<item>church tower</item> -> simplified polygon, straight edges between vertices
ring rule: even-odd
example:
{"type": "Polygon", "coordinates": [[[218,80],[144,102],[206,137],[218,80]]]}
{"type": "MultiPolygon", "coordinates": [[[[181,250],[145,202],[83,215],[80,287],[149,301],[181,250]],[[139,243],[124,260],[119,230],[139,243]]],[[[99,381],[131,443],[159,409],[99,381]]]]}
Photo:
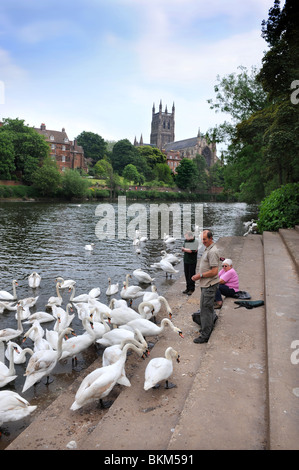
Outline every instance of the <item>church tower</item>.
{"type": "Polygon", "coordinates": [[[152,112],[152,118],[150,140],[150,144],[160,149],[161,150],[165,148],[167,143],[174,142],[175,138],[175,111],[174,102],[173,104],[171,113],[168,113],[166,105],[165,112],[162,112],[162,100],[160,100],[159,111],[158,113],[155,113],[155,105],[153,105],[152,112]]]}

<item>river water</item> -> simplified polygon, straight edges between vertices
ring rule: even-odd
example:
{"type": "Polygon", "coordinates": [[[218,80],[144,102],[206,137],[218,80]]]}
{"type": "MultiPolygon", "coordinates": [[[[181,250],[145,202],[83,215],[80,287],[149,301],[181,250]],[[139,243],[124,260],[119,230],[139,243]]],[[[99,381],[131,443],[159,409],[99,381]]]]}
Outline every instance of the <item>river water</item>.
{"type": "MultiPolygon", "coordinates": [[[[113,297],[120,298],[120,290],[127,274],[139,267],[153,276],[160,295],[166,294],[167,290],[183,273],[182,262],[176,267],[180,272],[167,279],[164,272],[150,267],[154,263],[161,260],[161,250],[174,253],[180,253],[183,241],[184,215],[191,208],[191,230],[198,221],[195,215],[196,211],[201,209],[203,217],[202,223],[204,228],[209,228],[213,231],[215,242],[220,237],[245,234],[244,222],[257,217],[257,206],[240,203],[205,203],[201,205],[176,203],[176,208],[182,213],[181,235],[171,247],[167,247],[160,232],[158,238],[151,239],[152,232],[149,217],[143,215],[142,220],[133,215],[136,206],[126,200],[125,228],[120,232],[120,207],[123,215],[124,206],[118,201],[110,204],[95,202],[70,203],[16,202],[0,202],[0,290],[12,291],[12,283],[14,279],[18,281],[17,293],[18,299],[39,296],[35,307],[31,308],[31,312],[45,311],[45,307],[50,296],[56,296],[56,284],[55,280],[58,276],[76,281],[76,295],[87,292],[94,287],[101,287],[100,301],[108,305],[110,299],[105,293],[108,286],[108,277],[112,278],[112,284],[119,282],[119,292],[113,297]],[[140,253],[137,254],[130,235],[136,221],[136,229],[145,227],[148,240],[140,244],[140,253]],[[99,225],[107,213],[115,214],[114,238],[105,238],[105,233],[99,225]],[[28,277],[34,270],[42,276],[41,286],[36,289],[29,288],[28,277]],[[92,252],[85,250],[85,244],[94,244],[92,252]]],[[[39,411],[44,408],[86,367],[102,353],[95,348],[91,348],[80,356],[77,367],[73,368],[70,360],[59,364],[55,370],[53,384],[46,386],[41,383],[22,394],[26,364],[15,366],[18,378],[0,390],[13,390],[22,395],[33,405],[37,405],[39,411]]],[[[0,449],[4,449],[34,418],[34,414],[28,418],[14,423],[5,423],[1,427],[0,449]]],[[[0,316],[0,330],[6,327],[17,328],[15,312],[5,310],[0,316]]],[[[82,323],[76,316],[71,325],[78,335],[82,333],[82,323]]],[[[68,291],[63,292],[63,308],[65,308],[70,295],[68,291]]],[[[53,329],[53,322],[41,324],[46,329],[53,329]]],[[[143,203],[146,213],[150,214],[151,204],[143,203]]],[[[32,347],[31,339],[21,346],[32,347]]],[[[174,229],[170,216],[170,236],[174,229]]],[[[22,336],[13,341],[22,344],[22,336]]],[[[146,290],[150,290],[150,285],[140,285],[146,290]]],[[[131,284],[138,284],[137,280],[132,277],[131,284]]],[[[24,324],[24,331],[28,330],[30,325],[24,324]]],[[[133,306],[137,307],[138,303],[134,301],[133,306]]]]}

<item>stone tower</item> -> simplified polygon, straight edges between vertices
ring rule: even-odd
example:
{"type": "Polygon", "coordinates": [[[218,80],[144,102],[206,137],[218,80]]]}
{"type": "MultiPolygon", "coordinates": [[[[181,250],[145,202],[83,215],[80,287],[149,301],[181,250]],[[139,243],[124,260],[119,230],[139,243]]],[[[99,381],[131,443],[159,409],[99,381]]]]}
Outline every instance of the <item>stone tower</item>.
{"type": "Polygon", "coordinates": [[[162,112],[162,99],[159,106],[159,112],[155,114],[155,105],[153,105],[152,112],[151,132],[150,137],[150,144],[160,149],[161,150],[165,148],[167,143],[174,142],[175,138],[175,111],[174,102],[173,104],[171,113],[168,113],[166,105],[165,112],[162,112]]]}

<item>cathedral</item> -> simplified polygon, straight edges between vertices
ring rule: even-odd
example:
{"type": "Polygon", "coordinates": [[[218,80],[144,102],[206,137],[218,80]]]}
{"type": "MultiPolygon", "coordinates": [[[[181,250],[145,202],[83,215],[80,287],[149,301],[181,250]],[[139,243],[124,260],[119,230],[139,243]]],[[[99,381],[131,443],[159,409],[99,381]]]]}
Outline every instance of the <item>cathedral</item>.
{"type": "Polygon", "coordinates": [[[152,116],[150,140],[150,144],[145,144],[144,145],[142,135],[138,144],[135,136],[134,146],[148,145],[159,148],[167,157],[167,162],[171,169],[174,171],[182,158],[194,159],[197,154],[203,155],[206,160],[207,166],[210,167],[217,162],[218,159],[216,153],[216,144],[208,143],[204,137],[202,137],[199,129],[196,137],[189,138],[179,141],[175,141],[175,106],[173,102],[172,111],[168,113],[167,106],[165,107],[165,111],[162,110],[162,99],[159,106],[159,111],[155,113],[155,105],[153,105],[152,112],[152,116]]]}

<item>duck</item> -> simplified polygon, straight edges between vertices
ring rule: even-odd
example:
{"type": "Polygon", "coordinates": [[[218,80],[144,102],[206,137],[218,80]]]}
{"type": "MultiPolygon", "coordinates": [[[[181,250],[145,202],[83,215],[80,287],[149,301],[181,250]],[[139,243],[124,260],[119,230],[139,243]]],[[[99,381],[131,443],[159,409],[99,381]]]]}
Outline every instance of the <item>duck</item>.
{"type": "Polygon", "coordinates": [[[56,290],[57,296],[51,296],[48,300],[46,307],[52,308],[54,306],[52,305],[60,306],[62,305],[62,301],[63,301],[60,291],[61,286],[60,282],[57,282],[56,285],[56,290]]]}
{"type": "Polygon", "coordinates": [[[71,279],[63,280],[65,279],[61,277],[57,277],[55,281],[60,283],[60,289],[69,289],[71,286],[76,284],[76,281],[71,279]]]}
{"type": "Polygon", "coordinates": [[[147,273],[140,268],[138,268],[133,271],[133,276],[139,281],[137,282],[146,283],[151,283],[156,279],[154,278],[153,278],[147,273]]]}
{"type": "Polygon", "coordinates": [[[68,327],[59,334],[57,350],[40,350],[35,352],[31,357],[28,362],[24,376],[26,377],[22,392],[23,393],[31,387],[37,382],[41,380],[45,376],[47,376],[46,384],[50,383],[49,378],[50,373],[55,367],[58,361],[61,357],[62,351],[62,345],[63,337],[67,334],[69,334],[73,331],[72,328],[68,327]]]}
{"type": "Polygon", "coordinates": [[[40,286],[41,280],[41,276],[36,272],[34,272],[28,276],[28,281],[29,287],[34,288],[36,288],[40,286]]]}
{"type": "MultiPolygon", "coordinates": [[[[70,408],[73,411],[81,408],[87,404],[99,399],[102,409],[111,406],[112,402],[103,402],[103,398],[109,394],[117,382],[121,380],[124,365],[126,360],[127,352],[130,348],[137,347],[129,343],[127,343],[123,348],[119,359],[114,363],[94,370],[84,378],[75,395],[75,399],[70,408]]],[[[123,380],[123,384],[130,387],[130,382],[123,380]]]]}
{"type": "Polygon", "coordinates": [[[140,318],[138,319],[132,320],[125,325],[121,325],[118,329],[128,329],[133,331],[137,328],[141,333],[144,337],[158,335],[164,331],[166,324],[172,329],[172,331],[177,332],[179,336],[183,337],[182,331],[178,328],[174,326],[171,320],[167,318],[163,318],[160,326],[156,325],[151,321],[144,318],[140,318]]]}
{"type": "Polygon", "coordinates": [[[128,300],[130,305],[131,305],[133,300],[140,297],[144,295],[144,290],[139,286],[133,285],[129,286],[129,280],[132,276],[128,273],[126,276],[126,281],[123,282],[123,287],[120,293],[122,299],[128,300]]]}
{"type": "Polygon", "coordinates": [[[7,328],[0,330],[0,341],[8,341],[15,338],[19,336],[23,333],[23,325],[21,319],[21,315],[23,308],[21,304],[18,304],[17,309],[17,329],[7,328]]]}
{"type": "Polygon", "coordinates": [[[36,410],[37,405],[30,405],[28,401],[22,397],[17,393],[13,391],[8,390],[0,391],[0,426],[4,423],[8,422],[17,421],[21,419],[26,417],[36,410]]]}
{"type": "Polygon", "coordinates": [[[14,365],[14,352],[15,348],[13,343],[9,341],[7,347],[9,351],[9,368],[3,363],[5,362],[0,362],[0,388],[4,387],[5,386],[9,383],[17,378],[16,371],[14,365]]]}
{"type": "Polygon", "coordinates": [[[170,262],[164,259],[163,258],[160,262],[160,266],[162,270],[166,273],[166,278],[168,275],[169,274],[171,278],[173,273],[174,274],[179,273],[179,270],[176,270],[170,262]]]}
{"type": "Polygon", "coordinates": [[[17,280],[13,280],[12,283],[13,294],[10,293],[4,290],[1,290],[0,293],[0,300],[17,300],[16,286],[18,286],[18,284],[17,280]]]}
{"type": "MultiPolygon", "coordinates": [[[[13,353],[13,358],[14,364],[21,364],[25,363],[27,359],[26,354],[30,354],[31,355],[33,354],[33,350],[30,348],[26,348],[22,349],[18,344],[10,341],[8,344],[10,343],[14,346],[13,353]]],[[[7,348],[5,352],[5,356],[9,361],[10,357],[10,351],[8,347],[7,348]]]]}
{"type": "Polygon", "coordinates": [[[180,363],[180,357],[177,351],[171,347],[168,347],[165,352],[165,357],[160,357],[154,358],[150,360],[146,367],[145,372],[144,390],[146,391],[152,388],[157,388],[161,385],[158,383],[165,380],[165,388],[168,389],[175,387],[176,385],[168,382],[169,377],[173,374],[173,365],[172,358],[175,358],[180,363]]]}
{"type": "Polygon", "coordinates": [[[117,293],[119,289],[119,283],[113,284],[111,284],[111,279],[112,278],[108,277],[108,287],[106,291],[106,295],[109,296],[113,295],[117,293]]]}

